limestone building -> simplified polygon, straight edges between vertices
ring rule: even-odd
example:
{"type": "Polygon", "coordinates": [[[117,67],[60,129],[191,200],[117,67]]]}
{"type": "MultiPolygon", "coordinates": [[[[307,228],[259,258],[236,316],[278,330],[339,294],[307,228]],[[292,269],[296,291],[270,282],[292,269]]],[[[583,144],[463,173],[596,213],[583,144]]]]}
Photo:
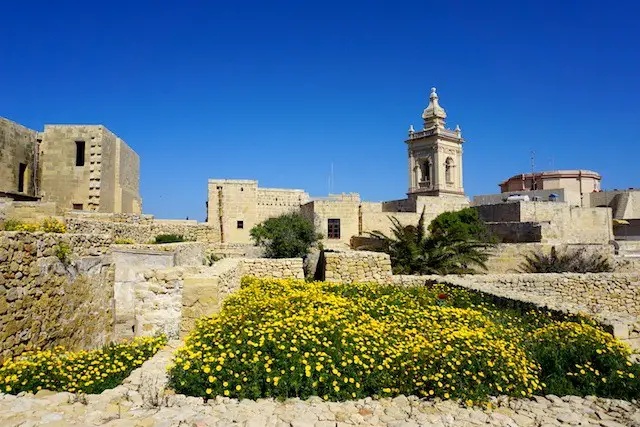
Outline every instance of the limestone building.
{"type": "Polygon", "coordinates": [[[55,203],[58,213],[74,210],[121,213],[141,213],[142,206],[139,191],[139,175],[140,161],[138,155],[121,139],[101,125],[46,125],[43,132],[35,131],[0,117],[0,197],[7,197],[16,200],[40,200],[55,203]]]}
{"type": "Polygon", "coordinates": [[[416,224],[423,209],[428,222],[442,212],[458,210],[469,205],[463,189],[462,156],[462,139],[460,127],[450,130],[445,127],[446,112],[439,104],[439,99],[434,87],[431,92],[429,103],[422,115],[423,128],[417,132],[411,125],[406,141],[408,160],[408,198],[384,202],[363,202],[358,193],[312,197],[302,190],[293,190],[258,188],[258,181],[216,179],[208,180],[207,222],[219,231],[223,243],[250,243],[250,229],[266,219],[287,212],[298,212],[310,219],[315,225],[317,231],[323,235],[325,243],[349,244],[354,236],[367,236],[369,232],[376,230],[388,232],[391,224],[388,216],[395,216],[403,225],[416,224]]]}
{"type": "Polygon", "coordinates": [[[511,195],[526,195],[531,200],[565,202],[570,205],[587,207],[591,206],[589,199],[591,193],[599,192],[601,188],[601,175],[596,172],[588,170],[556,170],[514,175],[499,184],[501,194],[474,196],[474,204],[478,205],[499,203],[511,195]]]}

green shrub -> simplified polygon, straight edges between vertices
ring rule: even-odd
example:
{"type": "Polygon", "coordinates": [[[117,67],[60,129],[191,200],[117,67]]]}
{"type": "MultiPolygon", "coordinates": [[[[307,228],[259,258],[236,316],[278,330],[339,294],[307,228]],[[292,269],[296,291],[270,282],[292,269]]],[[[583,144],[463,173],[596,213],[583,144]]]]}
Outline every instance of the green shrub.
{"type": "Polygon", "coordinates": [[[9,218],[4,221],[3,228],[6,231],[21,231],[20,229],[23,224],[23,222],[17,219],[9,218]]]}
{"type": "Polygon", "coordinates": [[[82,393],[98,393],[117,386],[135,369],[156,353],[166,342],[166,336],[158,337],[139,337],[130,342],[109,345],[100,350],[70,352],[61,347],[57,347],[51,350],[28,352],[12,360],[5,362],[0,369],[0,391],[12,394],[27,392],[35,393],[41,389],[82,393]]]}
{"type": "Polygon", "coordinates": [[[609,272],[613,271],[613,267],[609,259],[602,255],[595,253],[589,253],[584,249],[580,249],[572,251],[568,250],[561,252],[557,251],[554,245],[548,254],[541,251],[537,251],[525,256],[525,261],[519,265],[519,271],[523,273],[592,273],[609,272]]]}
{"type": "Polygon", "coordinates": [[[157,244],[169,243],[184,242],[185,240],[183,235],[171,234],[161,234],[157,236],[156,235],[154,243],[157,244]]]}
{"type": "Polygon", "coordinates": [[[71,253],[71,249],[68,244],[64,242],[61,242],[55,246],[54,249],[54,255],[64,264],[68,264],[70,261],[71,253]]]}
{"type": "Polygon", "coordinates": [[[311,248],[321,236],[315,230],[313,223],[301,215],[296,213],[284,214],[278,217],[270,218],[252,228],[250,234],[256,245],[265,247],[265,256],[269,258],[294,258],[305,257],[311,248]]]}

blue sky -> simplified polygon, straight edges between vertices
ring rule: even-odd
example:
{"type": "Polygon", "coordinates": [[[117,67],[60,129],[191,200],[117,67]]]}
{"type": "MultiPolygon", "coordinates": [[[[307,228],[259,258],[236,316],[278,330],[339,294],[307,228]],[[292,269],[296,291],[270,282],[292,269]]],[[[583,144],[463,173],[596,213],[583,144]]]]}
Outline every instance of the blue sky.
{"type": "Polygon", "coordinates": [[[45,123],[103,124],[124,139],[141,156],[141,190],[145,211],[159,217],[204,219],[207,178],[257,179],[263,187],[302,188],[316,196],[327,195],[330,166],[334,165],[334,192],[359,192],[366,201],[403,198],[407,189],[406,131],[410,123],[419,128],[431,85],[436,86],[451,128],[460,123],[465,138],[464,185],[468,196],[498,192],[498,182],[514,174],[530,171],[530,151],[536,150],[536,170],[583,168],[601,172],[604,188],[639,187],[640,131],[640,3],[628,1],[538,1],[534,2],[426,1],[222,2],[210,1],[22,1],[3,4],[0,31],[0,115],[39,131],[45,123]]]}

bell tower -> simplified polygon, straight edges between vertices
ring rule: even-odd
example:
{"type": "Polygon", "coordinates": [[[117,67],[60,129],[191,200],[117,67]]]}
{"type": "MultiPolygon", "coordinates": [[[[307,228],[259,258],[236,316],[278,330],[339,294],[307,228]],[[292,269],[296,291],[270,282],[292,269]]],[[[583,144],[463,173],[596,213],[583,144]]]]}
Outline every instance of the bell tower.
{"type": "Polygon", "coordinates": [[[445,110],[440,106],[436,88],[432,88],[429,103],[422,115],[423,121],[423,130],[414,131],[413,125],[410,126],[406,143],[408,147],[409,187],[408,196],[444,196],[449,195],[464,196],[462,180],[462,144],[464,140],[461,135],[461,129],[457,125],[455,130],[446,129],[444,120],[447,116],[445,110]]]}

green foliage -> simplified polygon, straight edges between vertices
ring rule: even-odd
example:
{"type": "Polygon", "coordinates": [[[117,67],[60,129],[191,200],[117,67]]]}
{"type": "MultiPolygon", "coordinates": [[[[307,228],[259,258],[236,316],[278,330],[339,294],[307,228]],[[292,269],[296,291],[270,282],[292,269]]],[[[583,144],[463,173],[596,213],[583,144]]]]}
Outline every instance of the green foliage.
{"type": "Polygon", "coordinates": [[[252,228],[250,234],[256,245],[265,247],[265,256],[269,258],[297,258],[306,256],[313,245],[321,236],[315,232],[315,228],[312,222],[301,215],[296,213],[291,213],[268,219],[252,228]]]}
{"type": "Polygon", "coordinates": [[[23,223],[23,222],[17,219],[9,218],[4,221],[3,227],[4,231],[21,231],[19,230],[23,223]]]}
{"type": "Polygon", "coordinates": [[[130,342],[109,345],[99,350],[71,352],[59,347],[49,350],[24,353],[16,358],[5,362],[0,369],[0,391],[12,394],[27,392],[35,393],[40,390],[62,391],[93,394],[118,386],[133,370],[141,365],[166,344],[166,336],[140,337],[130,342]]]}
{"type": "Polygon", "coordinates": [[[491,396],[502,394],[521,397],[570,390],[574,394],[631,399],[639,392],[638,364],[626,363],[629,348],[584,319],[555,318],[550,312],[498,307],[490,297],[455,287],[440,285],[406,288],[368,284],[344,284],[292,280],[244,278],[241,290],[229,298],[218,315],[201,319],[175,355],[174,364],[170,369],[170,384],[179,393],[210,398],[219,395],[242,399],[299,397],[303,399],[315,395],[331,400],[361,399],[370,396],[408,395],[460,399],[470,404],[486,401],[491,396]],[[587,373],[608,378],[600,385],[592,385],[587,373]],[[587,361],[595,370],[583,369],[587,361]],[[605,386],[611,380],[617,386],[605,386]]]}
{"type": "Polygon", "coordinates": [[[561,252],[557,251],[554,245],[548,255],[539,250],[528,255],[525,255],[525,260],[519,267],[519,272],[526,273],[592,273],[609,272],[613,271],[613,267],[609,259],[601,254],[593,253],[589,253],[584,249],[580,249],[572,251],[568,250],[561,252]]]}
{"type": "Polygon", "coordinates": [[[465,208],[461,210],[452,212],[445,212],[437,216],[430,224],[428,228],[430,235],[441,240],[452,241],[473,241],[490,243],[494,240],[483,223],[479,218],[476,209],[470,208],[465,208]]]}
{"type": "Polygon", "coordinates": [[[61,242],[55,246],[54,249],[54,255],[64,264],[68,264],[70,261],[71,251],[72,253],[71,249],[68,244],[64,242],[61,242]]]}
{"type": "Polygon", "coordinates": [[[117,238],[114,243],[117,244],[135,244],[135,241],[131,239],[125,238],[117,238]]]}
{"type": "Polygon", "coordinates": [[[161,234],[157,236],[156,235],[154,243],[157,244],[169,243],[184,242],[185,240],[183,235],[169,234],[161,234]]]}
{"type": "Polygon", "coordinates": [[[474,267],[486,268],[485,263],[488,258],[488,250],[491,246],[486,229],[478,219],[474,209],[463,209],[460,214],[454,212],[441,214],[433,220],[429,227],[431,234],[427,234],[424,224],[424,208],[417,225],[403,226],[397,218],[390,217],[392,224],[392,236],[387,236],[378,230],[369,234],[373,237],[382,241],[373,245],[371,249],[384,251],[390,255],[394,274],[458,274],[475,272],[474,267]]]}

